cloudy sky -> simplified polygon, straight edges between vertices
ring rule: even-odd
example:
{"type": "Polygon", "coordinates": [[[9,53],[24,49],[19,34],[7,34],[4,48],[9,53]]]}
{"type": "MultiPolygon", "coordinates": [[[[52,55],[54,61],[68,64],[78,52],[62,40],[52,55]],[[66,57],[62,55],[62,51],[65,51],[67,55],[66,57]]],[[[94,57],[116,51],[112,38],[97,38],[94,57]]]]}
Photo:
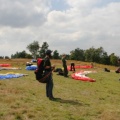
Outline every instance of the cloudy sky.
{"type": "Polygon", "coordinates": [[[53,50],[58,50],[59,54],[65,53],[69,54],[71,50],[78,48],[85,50],[92,47],[96,48],[101,47],[109,54],[114,53],[118,56],[120,56],[120,0],[0,0],[0,56],[11,56],[11,54],[15,54],[17,52],[22,52],[24,49],[27,53],[29,51],[25,48],[34,41],[39,41],[40,46],[45,42],[49,43],[49,48],[53,50]]]}

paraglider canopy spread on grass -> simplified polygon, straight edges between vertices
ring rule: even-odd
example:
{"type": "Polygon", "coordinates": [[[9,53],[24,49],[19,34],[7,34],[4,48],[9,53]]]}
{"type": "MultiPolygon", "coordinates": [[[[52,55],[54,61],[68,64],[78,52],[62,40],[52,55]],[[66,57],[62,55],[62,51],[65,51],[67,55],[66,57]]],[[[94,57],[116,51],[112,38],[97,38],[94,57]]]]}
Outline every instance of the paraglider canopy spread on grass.
{"type": "Polygon", "coordinates": [[[71,77],[76,80],[86,81],[87,83],[87,81],[90,82],[95,82],[96,80],[88,77],[84,75],[91,73],[95,73],[95,71],[78,71],[80,72],[76,72],[72,74],[71,73],[71,77]]]}

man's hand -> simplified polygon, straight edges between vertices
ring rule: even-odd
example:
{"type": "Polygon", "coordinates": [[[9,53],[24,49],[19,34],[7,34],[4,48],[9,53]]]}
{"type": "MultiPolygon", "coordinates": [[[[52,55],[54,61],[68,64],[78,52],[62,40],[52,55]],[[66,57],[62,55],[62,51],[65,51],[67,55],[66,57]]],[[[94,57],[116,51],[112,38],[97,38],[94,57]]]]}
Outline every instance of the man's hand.
{"type": "Polygon", "coordinates": [[[51,67],[53,71],[55,69],[55,65],[53,65],[51,67]]]}

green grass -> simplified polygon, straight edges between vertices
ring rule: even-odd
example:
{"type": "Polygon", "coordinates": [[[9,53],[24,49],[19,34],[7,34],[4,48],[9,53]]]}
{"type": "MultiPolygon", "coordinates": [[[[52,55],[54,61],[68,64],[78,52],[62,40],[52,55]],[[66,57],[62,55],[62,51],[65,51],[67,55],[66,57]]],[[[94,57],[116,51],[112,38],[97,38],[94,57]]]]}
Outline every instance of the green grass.
{"type": "MultiPolygon", "coordinates": [[[[95,82],[86,82],[74,80],[71,78],[65,78],[62,76],[56,75],[55,71],[53,74],[54,84],[54,86],[53,93],[55,97],[61,98],[60,100],[52,101],[51,101],[46,97],[45,92],[45,84],[39,83],[39,82],[35,80],[35,76],[33,71],[29,71],[25,70],[25,64],[27,60],[17,60],[3,61],[1,60],[0,62],[3,63],[7,62],[12,64],[12,66],[17,66],[22,68],[22,70],[4,70],[0,71],[0,73],[14,72],[28,74],[28,76],[17,78],[4,80],[0,80],[0,119],[3,120],[119,120],[120,118],[120,82],[118,79],[120,78],[120,74],[117,74],[114,72],[116,68],[111,66],[107,66],[101,65],[96,64],[94,69],[86,69],[89,70],[94,70],[98,73],[93,73],[86,75],[88,76],[95,79],[97,81],[95,82]],[[102,71],[104,67],[107,67],[111,69],[110,73],[102,71]]],[[[53,64],[56,64],[56,67],[61,67],[61,62],[59,61],[52,61],[53,64]]],[[[84,63],[75,61],[76,64],[90,64],[88,63],[84,63]]],[[[69,76],[71,73],[73,72],[69,72],[69,76]]],[[[68,61],[69,65],[70,61],[68,61]]]]}

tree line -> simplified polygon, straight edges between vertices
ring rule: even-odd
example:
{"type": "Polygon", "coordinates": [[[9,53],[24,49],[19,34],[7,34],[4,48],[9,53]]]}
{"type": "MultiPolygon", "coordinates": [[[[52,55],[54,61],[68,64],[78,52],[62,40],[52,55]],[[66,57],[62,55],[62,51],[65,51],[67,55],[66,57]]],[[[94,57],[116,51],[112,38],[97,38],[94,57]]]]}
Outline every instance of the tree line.
{"type": "MultiPolygon", "coordinates": [[[[96,48],[92,47],[90,48],[85,50],[78,48],[69,52],[71,53],[66,55],[68,60],[74,60],[88,62],[93,62],[102,64],[109,65],[117,66],[117,60],[120,58],[114,54],[116,53],[111,53],[109,56],[106,51],[104,51],[103,47],[96,48]]],[[[44,43],[40,46],[38,41],[33,41],[33,42],[28,45],[27,45],[26,49],[28,49],[31,54],[26,53],[26,51],[24,50],[21,52],[16,52],[16,53],[11,55],[12,60],[14,58],[28,58],[35,59],[39,57],[44,58],[45,56],[45,52],[48,48],[49,50],[49,46],[47,42],[42,42],[44,43]]],[[[61,56],[57,50],[55,50],[54,49],[52,58],[55,59],[61,59],[61,56]]],[[[2,57],[2,56],[0,57],[1,59],[2,57]]],[[[6,58],[8,58],[7,55],[6,58]]]]}

